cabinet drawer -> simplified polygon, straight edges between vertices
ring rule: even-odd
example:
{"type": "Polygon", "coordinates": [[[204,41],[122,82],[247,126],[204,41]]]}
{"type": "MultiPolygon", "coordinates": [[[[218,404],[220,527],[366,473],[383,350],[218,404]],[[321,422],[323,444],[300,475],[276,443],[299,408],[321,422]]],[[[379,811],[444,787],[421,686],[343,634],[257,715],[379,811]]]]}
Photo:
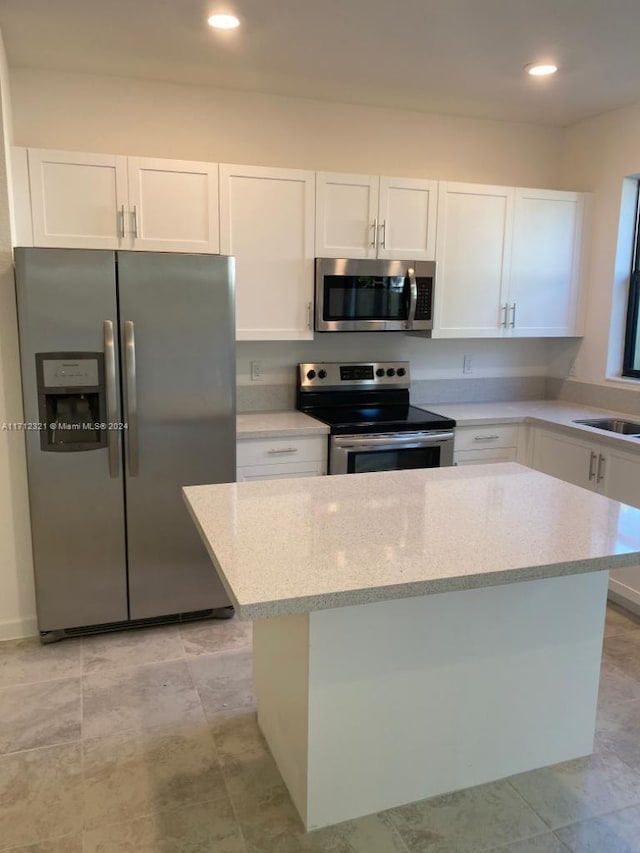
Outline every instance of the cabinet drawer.
{"type": "Polygon", "coordinates": [[[290,478],[295,478],[321,476],[326,473],[320,460],[309,462],[287,462],[274,465],[254,465],[237,467],[236,482],[243,482],[290,478]]]}
{"type": "Polygon", "coordinates": [[[454,451],[480,450],[496,447],[516,447],[518,436],[518,424],[507,424],[505,425],[492,425],[473,427],[458,427],[455,431],[455,442],[454,451]]]}
{"type": "Polygon", "coordinates": [[[326,456],[326,436],[295,436],[271,438],[239,440],[237,444],[237,467],[260,464],[278,464],[294,462],[323,461],[326,456]]]}
{"type": "Polygon", "coordinates": [[[516,447],[508,447],[506,448],[500,448],[481,450],[470,450],[458,451],[454,453],[454,465],[459,466],[465,465],[484,464],[503,462],[512,462],[516,461],[516,447]]]}

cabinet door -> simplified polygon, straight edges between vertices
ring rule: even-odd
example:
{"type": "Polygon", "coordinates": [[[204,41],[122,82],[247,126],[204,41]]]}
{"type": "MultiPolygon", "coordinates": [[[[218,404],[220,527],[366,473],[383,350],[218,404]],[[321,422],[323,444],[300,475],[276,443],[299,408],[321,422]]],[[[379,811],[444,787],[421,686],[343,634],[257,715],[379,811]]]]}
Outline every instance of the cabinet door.
{"type": "Polygon", "coordinates": [[[509,328],[512,336],[570,336],[578,333],[577,320],[580,253],[584,198],[580,193],[543,190],[516,189],[511,277],[508,299],[509,303],[509,328]]]}
{"type": "Polygon", "coordinates": [[[438,181],[398,178],[381,177],[379,187],[379,216],[378,257],[405,260],[435,260],[435,247],[438,181]]]}
{"type": "Polygon", "coordinates": [[[44,247],[94,248],[115,249],[124,245],[124,214],[127,197],[126,156],[50,151],[30,149],[28,155],[34,245],[44,247]]]}
{"type": "Polygon", "coordinates": [[[504,334],[504,298],[509,280],[514,192],[513,188],[440,182],[438,200],[438,225],[436,243],[436,259],[437,263],[433,337],[498,337],[504,334]]]}
{"type": "Polygon", "coordinates": [[[128,158],[129,218],[134,241],[133,247],[140,250],[206,253],[219,253],[218,190],[218,164],[145,158],[128,158]]]}
{"type": "Polygon", "coordinates": [[[313,224],[314,220],[314,173],[306,171],[220,164],[220,217],[221,253],[236,256],[236,326],[238,340],[294,340],[313,339],[312,327],[314,272],[313,224]]]}
{"type": "Polygon", "coordinates": [[[600,490],[597,480],[598,460],[600,449],[599,445],[573,438],[562,433],[558,433],[542,430],[536,430],[534,436],[533,459],[532,467],[540,471],[570,483],[592,490],[600,490]]]}
{"type": "Polygon", "coordinates": [[[326,173],[319,172],[316,176],[316,200],[315,253],[317,257],[357,258],[376,258],[379,238],[379,223],[377,218],[378,204],[378,177],[373,176],[326,173]]]}
{"type": "MultiPolygon", "coordinates": [[[[640,507],[640,454],[623,453],[607,447],[604,451],[605,461],[604,492],[608,497],[634,507],[640,507]]],[[[609,586],[611,592],[615,594],[616,600],[623,604],[628,603],[638,612],[640,605],[640,565],[611,571],[609,586]]],[[[636,522],[628,508],[623,507],[619,510],[618,521],[618,535],[621,546],[637,538],[636,522]]]]}

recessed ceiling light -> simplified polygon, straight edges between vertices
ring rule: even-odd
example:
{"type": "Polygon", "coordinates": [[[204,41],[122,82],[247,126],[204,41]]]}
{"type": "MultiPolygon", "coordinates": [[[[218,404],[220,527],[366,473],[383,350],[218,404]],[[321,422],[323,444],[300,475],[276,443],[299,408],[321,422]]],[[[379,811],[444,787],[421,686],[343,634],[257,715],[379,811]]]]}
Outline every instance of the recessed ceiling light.
{"type": "Polygon", "coordinates": [[[211,27],[219,29],[233,29],[239,26],[240,22],[236,16],[228,14],[213,14],[208,19],[208,23],[211,27]]]}
{"type": "Polygon", "coordinates": [[[549,63],[542,63],[540,64],[532,64],[525,66],[525,69],[530,76],[545,76],[553,74],[559,69],[556,65],[549,63]]]}

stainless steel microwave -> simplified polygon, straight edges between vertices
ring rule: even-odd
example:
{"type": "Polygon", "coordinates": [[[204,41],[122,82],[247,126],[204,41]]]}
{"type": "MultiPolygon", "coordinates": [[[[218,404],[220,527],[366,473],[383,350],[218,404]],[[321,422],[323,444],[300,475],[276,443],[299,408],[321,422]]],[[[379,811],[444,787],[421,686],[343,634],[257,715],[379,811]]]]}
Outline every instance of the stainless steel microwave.
{"type": "Polygon", "coordinates": [[[323,332],[398,331],[420,330],[431,331],[433,324],[434,287],[436,264],[430,261],[330,259],[318,258],[316,262],[315,295],[315,330],[323,332]]]}

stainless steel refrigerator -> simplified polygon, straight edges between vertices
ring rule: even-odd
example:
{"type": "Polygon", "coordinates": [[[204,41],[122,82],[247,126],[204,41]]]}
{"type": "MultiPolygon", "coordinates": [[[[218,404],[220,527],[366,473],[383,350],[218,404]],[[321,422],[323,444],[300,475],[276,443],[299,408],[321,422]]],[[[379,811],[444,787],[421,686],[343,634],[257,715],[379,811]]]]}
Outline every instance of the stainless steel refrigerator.
{"type": "Polygon", "coordinates": [[[195,614],[231,615],[230,603],[181,498],[182,485],[235,481],[235,370],[234,259],[220,256],[95,250],[17,248],[15,258],[28,471],[38,622],[43,641],[91,630],[195,614]]]}

